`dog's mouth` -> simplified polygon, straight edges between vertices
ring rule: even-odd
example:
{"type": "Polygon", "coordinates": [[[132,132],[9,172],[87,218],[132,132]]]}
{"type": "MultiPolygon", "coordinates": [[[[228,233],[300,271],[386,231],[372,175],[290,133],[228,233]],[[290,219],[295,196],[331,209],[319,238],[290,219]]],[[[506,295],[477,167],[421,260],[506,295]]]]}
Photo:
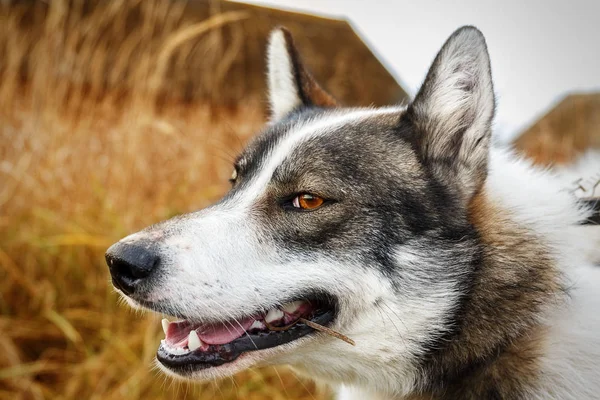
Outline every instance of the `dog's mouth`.
{"type": "Polygon", "coordinates": [[[271,348],[294,341],[314,332],[315,324],[327,327],[335,318],[335,307],[331,304],[313,300],[301,300],[287,303],[280,307],[273,308],[265,313],[259,313],[242,319],[230,320],[214,323],[197,323],[187,320],[173,322],[163,319],[163,329],[165,334],[157,353],[157,360],[170,370],[184,375],[192,372],[233,362],[244,353],[271,348]]]}

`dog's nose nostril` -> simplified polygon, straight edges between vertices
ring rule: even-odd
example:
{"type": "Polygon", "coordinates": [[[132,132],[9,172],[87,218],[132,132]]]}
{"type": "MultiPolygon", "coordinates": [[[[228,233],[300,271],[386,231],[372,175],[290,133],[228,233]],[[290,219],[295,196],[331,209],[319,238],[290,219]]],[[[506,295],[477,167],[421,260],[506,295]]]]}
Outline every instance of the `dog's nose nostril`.
{"type": "Polygon", "coordinates": [[[160,262],[160,258],[156,253],[147,247],[136,244],[118,243],[109,248],[105,256],[112,278],[113,284],[127,295],[133,294],[138,286],[154,271],[160,262]]]}

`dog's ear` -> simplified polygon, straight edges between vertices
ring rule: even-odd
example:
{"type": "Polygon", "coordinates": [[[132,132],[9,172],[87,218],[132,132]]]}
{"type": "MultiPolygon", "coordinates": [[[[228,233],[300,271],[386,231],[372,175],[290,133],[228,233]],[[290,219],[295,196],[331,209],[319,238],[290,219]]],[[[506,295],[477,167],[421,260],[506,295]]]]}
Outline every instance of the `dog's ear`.
{"type": "Polygon", "coordinates": [[[278,120],[300,106],[335,107],[336,103],[333,97],[323,90],[304,66],[301,60],[291,34],[287,29],[281,27],[271,31],[268,48],[268,79],[269,99],[271,111],[271,121],[278,120]]]}
{"type": "Polygon", "coordinates": [[[416,143],[424,162],[431,166],[435,175],[455,189],[466,204],[482,185],[486,179],[491,133],[491,125],[495,110],[495,103],[489,57],[484,37],[478,29],[468,26],[459,29],[447,40],[435,59],[423,84],[413,102],[408,108],[407,114],[417,128],[416,143]]]}

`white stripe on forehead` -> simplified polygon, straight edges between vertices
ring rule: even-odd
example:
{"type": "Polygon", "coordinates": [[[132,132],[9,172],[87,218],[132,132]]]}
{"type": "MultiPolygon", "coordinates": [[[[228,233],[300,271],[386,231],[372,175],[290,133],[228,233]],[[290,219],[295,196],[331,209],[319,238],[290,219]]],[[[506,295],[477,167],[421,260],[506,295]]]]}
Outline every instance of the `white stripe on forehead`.
{"type": "Polygon", "coordinates": [[[276,168],[283,163],[288,156],[302,143],[312,138],[325,135],[336,131],[336,129],[348,124],[379,115],[397,113],[403,109],[399,107],[387,107],[389,108],[369,109],[358,109],[342,114],[334,114],[313,120],[300,124],[287,133],[284,139],[279,142],[269,153],[264,160],[257,175],[253,178],[248,187],[236,195],[234,202],[244,207],[249,206],[264,192],[276,168]]]}

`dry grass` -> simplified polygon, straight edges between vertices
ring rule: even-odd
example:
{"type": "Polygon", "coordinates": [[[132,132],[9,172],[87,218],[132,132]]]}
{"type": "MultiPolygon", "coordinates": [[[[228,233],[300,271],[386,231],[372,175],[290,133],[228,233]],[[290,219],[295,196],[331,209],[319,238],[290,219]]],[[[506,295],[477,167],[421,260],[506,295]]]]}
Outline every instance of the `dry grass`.
{"type": "MultiPolygon", "coordinates": [[[[185,60],[185,38],[198,41],[204,36],[198,26],[140,33],[122,46],[123,53],[116,58],[101,33],[117,27],[126,7],[137,7],[147,19],[158,18],[164,26],[178,26],[182,14],[175,3],[156,1],[111,2],[114,14],[90,14],[83,25],[72,19],[72,8],[83,3],[52,1],[45,19],[34,27],[45,32],[41,39],[33,40],[32,28],[22,29],[22,15],[13,11],[0,15],[0,223],[0,399],[151,399],[155,398],[224,399],[313,399],[326,397],[326,392],[282,369],[251,370],[223,382],[199,385],[175,383],[153,370],[152,361],[162,333],[158,315],[137,315],[117,302],[102,255],[107,246],[124,235],[175,214],[201,208],[218,198],[226,190],[232,157],[246,139],[262,125],[262,99],[247,99],[243,106],[219,107],[206,103],[165,103],[160,100],[161,68],[176,59],[185,60]],[[127,91],[112,90],[105,67],[110,62],[113,80],[127,78],[127,91]],[[103,65],[102,74],[94,69],[103,65]]],[[[205,25],[210,31],[243,16],[226,14],[205,25]]]]}

